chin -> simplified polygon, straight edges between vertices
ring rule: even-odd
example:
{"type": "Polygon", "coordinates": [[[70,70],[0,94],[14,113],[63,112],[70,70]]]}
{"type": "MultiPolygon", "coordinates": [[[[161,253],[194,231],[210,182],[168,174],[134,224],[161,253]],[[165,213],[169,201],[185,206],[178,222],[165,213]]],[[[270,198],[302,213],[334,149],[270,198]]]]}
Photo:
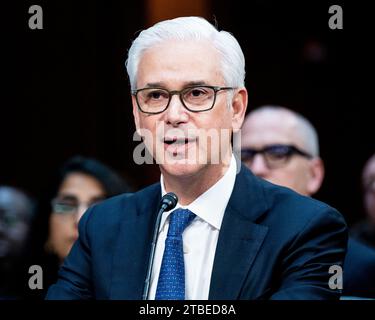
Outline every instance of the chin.
{"type": "Polygon", "coordinates": [[[187,164],[185,160],[183,161],[176,161],[176,163],[170,164],[164,164],[160,165],[162,173],[165,174],[176,177],[186,177],[193,176],[199,173],[204,167],[204,165],[200,164],[187,164]]]}

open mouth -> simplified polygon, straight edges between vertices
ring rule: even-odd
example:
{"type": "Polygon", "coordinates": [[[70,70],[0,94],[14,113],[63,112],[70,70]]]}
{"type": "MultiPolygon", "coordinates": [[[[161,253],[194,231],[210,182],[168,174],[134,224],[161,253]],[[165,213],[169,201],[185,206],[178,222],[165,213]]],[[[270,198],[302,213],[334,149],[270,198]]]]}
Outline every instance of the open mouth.
{"type": "Polygon", "coordinates": [[[188,138],[182,137],[184,138],[172,137],[167,137],[169,138],[164,138],[164,143],[168,145],[183,145],[196,140],[195,138],[188,138]]]}
{"type": "Polygon", "coordinates": [[[166,137],[163,139],[165,150],[169,150],[168,151],[173,153],[174,157],[178,154],[186,153],[186,149],[193,145],[197,140],[197,138],[195,137],[179,137],[173,136],[175,137],[166,137]]]}

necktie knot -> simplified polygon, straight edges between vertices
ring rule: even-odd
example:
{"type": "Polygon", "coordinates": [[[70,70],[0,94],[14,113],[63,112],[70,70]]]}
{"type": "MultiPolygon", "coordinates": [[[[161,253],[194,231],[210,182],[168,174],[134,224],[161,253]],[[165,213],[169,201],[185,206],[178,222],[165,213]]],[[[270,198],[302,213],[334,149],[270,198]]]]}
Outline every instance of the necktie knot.
{"type": "Polygon", "coordinates": [[[193,220],[196,216],[196,215],[189,210],[180,208],[172,212],[170,216],[170,220],[168,232],[168,236],[172,236],[177,237],[181,236],[183,232],[186,228],[193,220]]]}

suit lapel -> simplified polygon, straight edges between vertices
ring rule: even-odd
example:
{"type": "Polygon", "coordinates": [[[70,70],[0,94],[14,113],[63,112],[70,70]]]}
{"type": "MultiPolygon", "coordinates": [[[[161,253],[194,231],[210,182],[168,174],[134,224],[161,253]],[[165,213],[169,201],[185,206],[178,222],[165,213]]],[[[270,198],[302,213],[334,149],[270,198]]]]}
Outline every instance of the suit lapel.
{"type": "Polygon", "coordinates": [[[117,243],[113,259],[110,295],[110,299],[142,299],[143,288],[147,270],[149,253],[150,251],[152,238],[158,207],[160,200],[160,184],[155,184],[138,193],[134,194],[136,200],[130,199],[126,204],[123,210],[124,218],[121,224],[117,243]]]}
{"type": "Polygon", "coordinates": [[[209,299],[214,300],[231,299],[239,299],[242,286],[258,252],[268,231],[268,227],[255,223],[256,219],[262,215],[267,209],[267,204],[264,198],[263,191],[257,180],[250,171],[242,166],[240,172],[237,176],[233,191],[224,215],[216,250],[211,280],[209,299]]]}

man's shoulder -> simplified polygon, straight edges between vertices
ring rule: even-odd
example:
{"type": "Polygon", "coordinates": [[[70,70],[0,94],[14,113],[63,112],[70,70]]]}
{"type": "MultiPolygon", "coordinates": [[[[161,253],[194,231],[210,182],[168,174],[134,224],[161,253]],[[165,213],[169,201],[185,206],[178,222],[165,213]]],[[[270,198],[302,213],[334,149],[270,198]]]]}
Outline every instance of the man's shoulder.
{"type": "MultiPolygon", "coordinates": [[[[263,214],[259,215],[259,221],[276,221],[280,226],[284,223],[291,225],[303,225],[314,219],[318,219],[324,216],[343,221],[343,217],[336,209],[325,203],[307,196],[304,196],[288,188],[273,184],[252,174],[249,170],[244,170],[242,179],[249,181],[246,185],[246,188],[239,188],[241,194],[241,198],[246,199],[254,198],[254,193],[258,202],[263,202],[263,214]]],[[[251,201],[254,205],[255,200],[251,201]]],[[[245,185],[245,183],[240,184],[245,185]]]]}
{"type": "Polygon", "coordinates": [[[265,194],[267,200],[271,206],[276,206],[280,208],[285,208],[289,211],[304,209],[304,211],[309,211],[324,210],[336,210],[328,204],[318,200],[311,197],[300,194],[289,188],[282,186],[276,185],[262,179],[259,183],[261,184],[265,194]]]}
{"type": "Polygon", "coordinates": [[[140,207],[147,204],[151,199],[156,197],[160,191],[160,183],[155,183],[155,184],[148,186],[145,188],[133,193],[126,193],[115,196],[105,200],[95,205],[86,212],[90,215],[90,221],[96,221],[101,224],[105,224],[107,221],[113,223],[117,223],[123,219],[125,215],[130,215],[134,214],[138,211],[140,207]]]}
{"type": "Polygon", "coordinates": [[[263,180],[259,182],[261,184],[270,209],[268,213],[270,219],[275,220],[279,225],[285,225],[285,228],[294,226],[298,228],[307,226],[312,223],[323,223],[323,221],[335,221],[340,223],[346,225],[345,221],[340,212],[326,203],[310,197],[302,195],[288,188],[272,184],[263,180]]]}

